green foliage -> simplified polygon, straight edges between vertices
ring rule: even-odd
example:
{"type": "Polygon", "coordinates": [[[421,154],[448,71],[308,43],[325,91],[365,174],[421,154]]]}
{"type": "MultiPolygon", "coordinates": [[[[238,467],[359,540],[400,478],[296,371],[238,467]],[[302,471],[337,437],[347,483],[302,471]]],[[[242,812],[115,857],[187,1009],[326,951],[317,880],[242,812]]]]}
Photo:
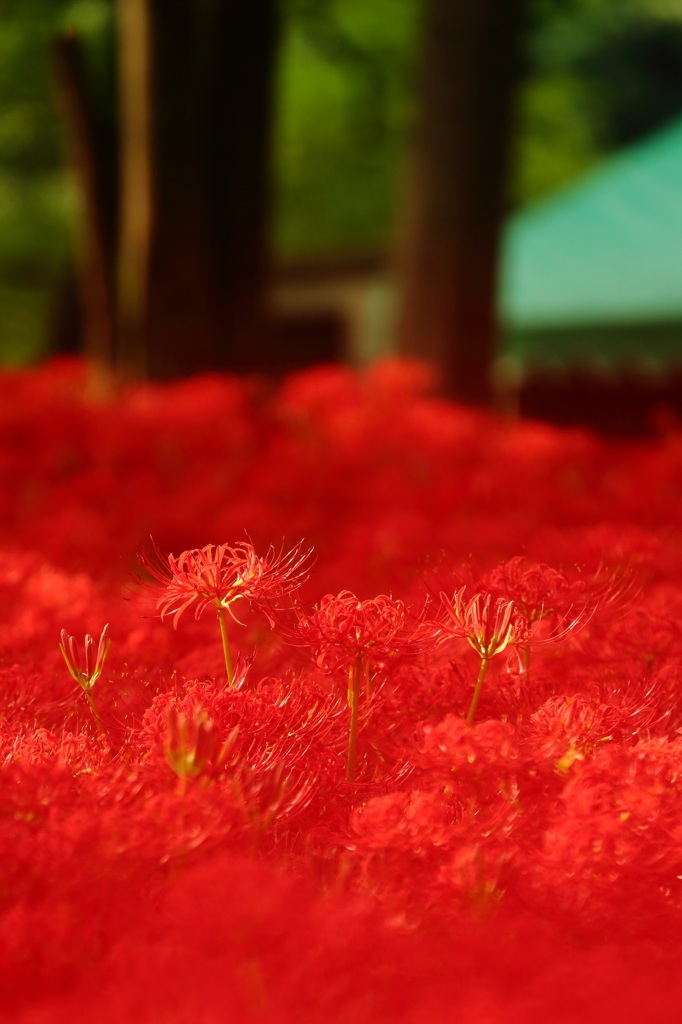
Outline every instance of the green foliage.
{"type": "Polygon", "coordinates": [[[511,200],[513,205],[522,205],[549,194],[587,169],[598,160],[600,153],[594,133],[595,109],[595,97],[584,81],[573,75],[556,73],[546,78],[530,78],[522,87],[519,105],[519,129],[515,135],[513,155],[514,175],[511,187],[511,200]]]}
{"type": "Polygon", "coordinates": [[[526,74],[520,90],[515,148],[515,169],[511,189],[511,203],[523,205],[547,195],[611,153],[636,141],[682,113],[682,2],[678,0],[623,0],[617,5],[601,0],[534,0],[530,3],[526,40],[526,74]]]}
{"type": "Polygon", "coordinates": [[[113,8],[110,0],[4,0],[0,5],[0,94],[4,98],[0,111],[0,363],[18,363],[38,356],[45,348],[56,292],[71,258],[75,206],[73,190],[64,166],[64,140],[59,116],[50,49],[55,35],[71,26],[85,38],[95,69],[104,67],[100,41],[113,8]]]}
{"type": "Polygon", "coordinates": [[[404,155],[417,32],[418,8],[413,0],[378,0],[370,6],[361,0],[332,0],[321,4],[300,2],[292,6],[281,55],[276,144],[276,175],[278,198],[275,245],[283,253],[373,248],[381,245],[391,227],[404,155]]]}

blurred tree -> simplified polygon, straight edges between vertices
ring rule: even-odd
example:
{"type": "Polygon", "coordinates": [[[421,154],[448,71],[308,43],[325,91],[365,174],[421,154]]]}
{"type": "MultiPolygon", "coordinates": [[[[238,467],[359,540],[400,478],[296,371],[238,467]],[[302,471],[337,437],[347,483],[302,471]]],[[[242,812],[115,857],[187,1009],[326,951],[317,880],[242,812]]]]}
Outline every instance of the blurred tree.
{"type": "Polygon", "coordinates": [[[275,245],[283,256],[320,253],[374,251],[385,247],[392,225],[395,196],[402,172],[406,132],[414,101],[414,67],[417,49],[419,0],[299,0],[284,0],[284,27],[278,87],[278,108],[275,128],[276,196],[275,245]]]}
{"type": "Polygon", "coordinates": [[[524,0],[425,0],[420,98],[414,161],[414,177],[409,195],[403,244],[404,304],[401,343],[403,351],[426,358],[438,368],[446,391],[464,401],[485,402],[490,396],[492,363],[496,342],[496,296],[498,244],[506,207],[510,145],[515,89],[519,78],[524,0]]]}
{"type": "Polygon", "coordinates": [[[498,244],[505,214],[514,201],[535,199],[595,163],[599,157],[642,137],[682,111],[682,4],[676,13],[652,0],[625,0],[617,11],[601,0],[510,0],[503,5],[487,0],[424,0],[421,106],[417,121],[413,184],[408,198],[402,252],[404,303],[401,344],[404,351],[427,357],[439,370],[447,391],[465,401],[486,401],[491,395],[493,358],[497,347],[496,301],[498,244]]]}
{"type": "MultiPolygon", "coordinates": [[[[151,49],[148,157],[150,250],[138,260],[149,259],[146,308],[137,308],[137,324],[127,321],[129,365],[140,350],[140,336],[147,333],[148,369],[154,376],[200,369],[271,365],[275,353],[268,352],[265,301],[269,216],[270,148],[273,74],[278,30],[277,0],[256,0],[250,4],[221,0],[199,5],[190,0],[169,5],[165,0],[150,0],[149,42],[151,49]]],[[[133,162],[126,180],[124,169],[122,198],[134,204],[140,180],[134,165],[136,143],[132,133],[123,147],[122,166],[125,170],[126,150],[133,162]]],[[[122,237],[120,259],[121,311],[131,312],[125,305],[127,260],[142,239],[133,226],[130,238],[122,237]]],[[[131,133],[140,114],[134,77],[126,105],[122,88],[121,125],[131,133]]],[[[135,17],[136,0],[119,0],[123,30],[127,17],[135,17]]],[[[121,37],[122,79],[135,74],[125,57],[126,45],[121,37]]],[[[139,139],[138,160],[145,143],[139,139]]],[[[134,20],[129,35],[136,35],[134,20]]]]}
{"type": "Polygon", "coordinates": [[[117,167],[118,137],[112,118],[106,118],[89,76],[83,47],[73,31],[57,36],[53,46],[53,62],[63,120],[68,130],[67,148],[75,179],[80,184],[81,228],[78,274],[79,295],[78,320],[69,324],[69,332],[83,334],[83,349],[86,355],[104,365],[113,367],[116,356],[116,307],[114,282],[118,203],[117,167]]]}
{"type": "Polygon", "coordinates": [[[47,100],[49,93],[49,71],[46,55],[56,19],[64,9],[64,0],[55,0],[51,5],[45,0],[3,0],[0,6],[0,225],[0,351],[10,361],[17,362],[31,357],[52,313],[51,289],[66,263],[71,200],[60,165],[59,125],[47,100]]]}
{"type": "MultiPolygon", "coordinates": [[[[207,238],[219,235],[208,195],[220,187],[201,177],[199,151],[211,154],[222,144],[224,155],[211,161],[217,176],[238,171],[239,146],[228,142],[235,106],[217,98],[211,115],[203,114],[211,88],[217,97],[241,57],[250,67],[245,68],[240,109],[249,123],[237,129],[244,138],[258,137],[248,112],[253,85],[248,78],[263,40],[250,37],[217,0],[141,0],[136,6],[156,22],[151,29],[157,59],[149,66],[150,127],[147,135],[151,185],[139,188],[146,174],[129,173],[128,198],[119,209],[116,0],[0,0],[0,360],[21,360],[43,352],[55,293],[67,272],[76,196],[72,176],[63,172],[58,123],[50,99],[46,54],[51,36],[73,25],[61,106],[70,109],[70,166],[79,166],[79,180],[91,173],[89,188],[81,189],[81,202],[91,205],[86,223],[101,226],[83,242],[83,264],[94,268],[92,244],[100,233],[108,299],[115,307],[128,302],[126,359],[134,359],[135,333],[148,317],[157,355],[169,364],[151,372],[181,372],[183,352],[174,355],[189,323],[197,344],[191,360],[209,362],[215,306],[224,302],[222,336],[233,329],[228,324],[228,305],[235,313],[249,289],[239,285],[237,300],[228,303],[226,250],[206,271],[207,238]],[[139,243],[138,256],[124,259],[119,253],[131,251],[130,189],[149,196],[147,243],[139,243]],[[136,258],[148,269],[137,299],[122,299],[136,258]],[[101,153],[86,171],[89,143],[101,153]],[[220,39],[218,8],[224,9],[223,43],[220,39]],[[181,182],[189,182],[196,198],[189,200],[181,182]],[[217,68],[215,49],[223,47],[223,65],[217,68]],[[177,168],[175,182],[160,161],[177,168]],[[182,238],[176,255],[170,242],[182,238]]],[[[272,244],[279,255],[386,250],[390,238],[393,196],[399,189],[410,116],[415,100],[414,69],[422,0],[280,0],[283,40],[274,142],[275,213],[272,244]]],[[[612,150],[679,113],[682,0],[527,0],[522,37],[523,63],[512,143],[510,203],[527,203],[556,189],[612,150]]],[[[238,269],[267,264],[263,221],[235,248],[238,269]]],[[[240,344],[235,360],[254,354],[255,346],[240,344]]],[[[74,320],[65,321],[62,336],[76,338],[74,320]]],[[[97,330],[86,328],[94,344],[107,348],[97,330]]],[[[92,288],[90,309],[104,308],[92,288]]],[[[121,55],[131,61],[139,37],[121,55]]],[[[129,119],[143,108],[128,103],[129,119]]],[[[260,135],[268,165],[267,133],[260,135]]]]}
{"type": "Polygon", "coordinates": [[[93,85],[77,41],[70,33],[60,40],[57,51],[66,119],[70,128],[72,163],[80,187],[85,225],[81,274],[86,350],[101,361],[134,376],[165,377],[206,370],[270,365],[275,357],[269,346],[265,306],[269,212],[272,82],[278,27],[277,0],[256,0],[246,6],[233,0],[211,0],[200,5],[191,0],[118,0],[116,7],[116,106],[118,131],[115,137],[104,130],[96,103],[92,103],[93,85]]]}

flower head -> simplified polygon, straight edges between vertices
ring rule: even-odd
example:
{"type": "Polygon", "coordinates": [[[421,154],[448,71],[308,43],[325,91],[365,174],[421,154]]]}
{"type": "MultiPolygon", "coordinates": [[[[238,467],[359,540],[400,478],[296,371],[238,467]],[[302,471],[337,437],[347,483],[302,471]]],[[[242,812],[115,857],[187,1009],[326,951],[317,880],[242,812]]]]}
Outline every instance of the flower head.
{"type": "Polygon", "coordinates": [[[527,632],[524,622],[517,609],[514,601],[497,597],[491,593],[484,594],[479,592],[469,599],[466,595],[466,587],[462,587],[451,599],[442,591],[440,596],[448,617],[443,626],[445,636],[465,638],[480,657],[486,660],[501,652],[510,644],[516,644],[523,641],[527,632]]]}
{"type": "Polygon", "coordinates": [[[513,601],[519,617],[524,621],[528,631],[527,642],[533,630],[533,643],[555,641],[588,622],[601,600],[595,586],[588,586],[583,579],[571,580],[562,572],[542,563],[530,563],[522,556],[518,556],[494,569],[486,579],[486,587],[501,599],[513,601]],[[534,624],[542,623],[538,630],[534,624]]]}
{"type": "Polygon", "coordinates": [[[529,624],[544,618],[551,613],[559,615],[571,608],[576,598],[575,587],[571,585],[565,574],[543,563],[530,563],[522,556],[518,556],[492,570],[485,582],[490,590],[501,598],[508,600],[513,600],[519,613],[529,624]]]}
{"type": "Polygon", "coordinates": [[[312,647],[318,666],[325,671],[331,671],[355,661],[359,654],[373,664],[382,664],[396,657],[419,653],[434,636],[434,632],[401,601],[382,595],[362,601],[350,591],[342,591],[337,595],[326,595],[310,615],[305,615],[299,608],[296,640],[312,647]]]}
{"type": "Polygon", "coordinates": [[[83,689],[87,693],[91,690],[103,671],[105,660],[111,645],[111,640],[109,636],[109,625],[105,624],[95,651],[95,639],[89,634],[85,635],[84,648],[84,658],[82,662],[75,637],[69,635],[65,629],[61,629],[61,638],[59,646],[70,674],[83,689]]]}
{"type": "Polygon", "coordinates": [[[435,640],[436,630],[419,616],[415,617],[402,601],[383,595],[363,601],[350,591],[343,591],[336,595],[326,595],[310,615],[306,615],[297,607],[298,620],[297,627],[287,632],[290,640],[310,647],[318,665],[324,672],[333,672],[341,668],[348,670],[348,703],[351,713],[346,770],[346,779],[352,781],[355,775],[360,696],[362,688],[369,699],[373,668],[381,667],[395,658],[418,653],[435,640]]]}
{"type": "Polygon", "coordinates": [[[235,741],[239,727],[235,726],[222,744],[219,735],[210,716],[200,707],[196,707],[192,716],[188,715],[174,708],[169,708],[167,714],[167,731],[165,743],[165,756],[172,769],[180,779],[190,779],[210,774],[221,766],[235,741]]]}
{"type": "Polygon", "coordinates": [[[272,622],[269,605],[297,589],[307,578],[307,563],[312,553],[298,544],[288,552],[282,548],[278,551],[271,545],[264,557],[257,555],[251,543],[247,541],[238,544],[208,545],[201,549],[191,549],[176,556],[162,556],[156,549],[151,557],[144,553],[138,556],[141,565],[164,590],[156,603],[162,617],[171,616],[175,627],[182,613],[191,605],[195,605],[195,618],[199,618],[209,605],[226,610],[235,618],[233,605],[241,599],[259,607],[272,622]]]}

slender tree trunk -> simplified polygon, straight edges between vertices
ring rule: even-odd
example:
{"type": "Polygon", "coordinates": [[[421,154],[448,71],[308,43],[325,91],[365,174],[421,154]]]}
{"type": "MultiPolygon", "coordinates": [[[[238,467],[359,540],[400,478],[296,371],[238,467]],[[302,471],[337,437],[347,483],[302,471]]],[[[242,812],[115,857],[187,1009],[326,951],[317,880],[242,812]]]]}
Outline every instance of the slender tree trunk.
{"type": "Polygon", "coordinates": [[[66,130],[67,145],[78,188],[81,211],[81,233],[77,263],[77,287],[80,309],[80,325],[84,352],[95,365],[110,366],[114,360],[116,325],[116,301],[113,280],[113,253],[115,245],[117,200],[115,170],[116,140],[108,134],[94,102],[92,85],[88,77],[81,43],[75,35],[67,34],[56,38],[53,49],[53,59],[58,99],[66,130]]]}
{"type": "Polygon", "coordinates": [[[117,312],[117,349],[115,363],[125,373],[134,377],[145,377],[149,371],[148,337],[149,325],[149,269],[153,224],[152,170],[153,160],[151,129],[151,25],[147,0],[118,0],[117,15],[118,97],[118,117],[120,129],[119,182],[120,198],[120,217],[116,272],[117,312]]]}
{"type": "Polygon", "coordinates": [[[204,193],[201,162],[204,158],[202,142],[203,106],[207,100],[201,79],[207,60],[201,21],[206,18],[206,5],[190,0],[149,0],[153,43],[152,87],[153,209],[154,228],[150,253],[149,311],[147,342],[150,377],[170,377],[207,369],[224,369],[226,356],[217,339],[207,280],[211,268],[203,212],[214,200],[204,193]]]}
{"type": "Polygon", "coordinates": [[[268,366],[273,354],[269,349],[265,302],[269,216],[271,111],[278,24],[276,0],[204,0],[149,0],[152,47],[152,107],[153,197],[149,273],[147,344],[148,372],[152,377],[169,377],[198,371],[268,366]]]}
{"type": "Polygon", "coordinates": [[[211,206],[205,210],[209,231],[208,249],[211,259],[212,302],[218,312],[220,336],[230,342],[230,364],[242,369],[260,366],[277,368],[278,356],[272,345],[265,300],[270,266],[269,244],[271,215],[271,149],[276,58],[280,32],[278,0],[213,0],[215,16],[205,114],[204,143],[205,194],[212,197],[211,206]]]}
{"type": "Polygon", "coordinates": [[[403,351],[425,358],[438,368],[446,391],[464,402],[486,403],[491,395],[491,371],[496,343],[496,297],[498,250],[504,212],[514,87],[518,72],[517,51],[522,22],[523,0],[425,0],[423,55],[420,104],[411,191],[408,197],[403,247],[404,303],[401,342],[403,351]]]}

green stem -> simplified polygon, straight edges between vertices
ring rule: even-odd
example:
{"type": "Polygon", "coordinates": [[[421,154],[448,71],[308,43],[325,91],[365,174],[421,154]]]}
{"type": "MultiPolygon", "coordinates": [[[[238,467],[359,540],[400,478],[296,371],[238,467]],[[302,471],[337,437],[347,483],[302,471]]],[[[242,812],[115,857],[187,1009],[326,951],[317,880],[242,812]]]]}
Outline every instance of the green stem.
{"type": "Polygon", "coordinates": [[[357,737],[360,690],[361,681],[363,677],[363,663],[362,654],[358,652],[355,663],[349,669],[349,689],[348,693],[351,712],[347,758],[347,766],[346,777],[349,782],[354,778],[357,753],[357,737]]]}
{"type": "Polygon", "coordinates": [[[91,714],[96,725],[102,733],[106,733],[94,700],[91,694],[88,690],[83,690],[84,694],[88,703],[91,714]]]}
{"type": "Polygon", "coordinates": [[[217,606],[217,612],[221,635],[227,680],[228,686],[232,686],[234,679],[234,669],[233,662],[229,640],[225,610],[222,606],[217,606]]]}
{"type": "Polygon", "coordinates": [[[474,717],[482,689],[484,680],[486,673],[489,659],[486,657],[482,657],[479,673],[474,692],[467,716],[467,723],[471,725],[474,717]]]}

